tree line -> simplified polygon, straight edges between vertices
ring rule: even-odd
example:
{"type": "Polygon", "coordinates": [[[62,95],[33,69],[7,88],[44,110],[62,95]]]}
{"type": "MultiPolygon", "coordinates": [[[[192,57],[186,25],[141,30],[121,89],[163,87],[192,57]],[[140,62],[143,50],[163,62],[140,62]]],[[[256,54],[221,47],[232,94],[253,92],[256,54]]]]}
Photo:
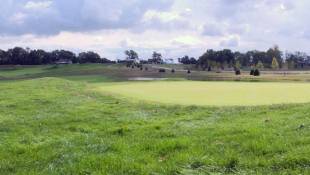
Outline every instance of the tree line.
{"type": "MultiPolygon", "coordinates": [[[[297,69],[310,68],[310,57],[305,53],[301,52],[289,53],[283,53],[276,44],[275,46],[270,48],[266,51],[251,50],[243,53],[238,51],[234,52],[229,49],[218,50],[218,51],[211,49],[207,50],[204,54],[197,59],[186,55],[182,57],[178,58],[179,63],[190,65],[188,64],[194,65],[205,70],[230,68],[234,68],[236,70],[243,68],[257,69],[261,70],[265,68],[272,69],[279,69],[283,68],[290,69],[297,69]]],[[[131,61],[138,60],[143,64],[160,64],[164,63],[161,53],[155,52],[151,55],[151,59],[144,60],[139,60],[139,59],[138,53],[133,50],[126,50],[125,53],[127,61],[131,61]]]]}
{"type": "Polygon", "coordinates": [[[239,69],[243,67],[248,67],[262,69],[266,68],[277,69],[283,68],[292,69],[302,69],[310,66],[310,57],[305,53],[300,52],[290,53],[284,53],[280,50],[278,46],[274,46],[266,51],[257,51],[259,50],[248,51],[244,53],[238,52],[234,52],[228,49],[221,50],[217,51],[210,49],[206,51],[203,55],[199,57],[197,61],[197,65],[204,69],[216,68],[220,68],[224,69],[226,67],[231,67],[239,69]]]}
{"type": "Polygon", "coordinates": [[[79,64],[87,63],[112,63],[114,62],[105,58],[101,58],[100,55],[94,52],[90,51],[86,52],[82,52],[77,55],[74,53],[70,51],[66,50],[56,50],[49,52],[45,51],[41,49],[36,50],[32,50],[28,48],[25,49],[21,47],[14,47],[16,48],[9,49],[6,51],[0,49],[0,65],[37,65],[50,64],[54,64],[58,62],[73,63],[81,63],[79,64]]]}
{"type": "Polygon", "coordinates": [[[269,49],[265,52],[266,51],[259,51],[255,50],[253,51],[249,51],[245,53],[237,52],[232,52],[231,50],[227,49],[222,50],[218,51],[215,51],[211,49],[207,50],[203,55],[199,57],[198,62],[197,64],[203,68],[218,67],[216,68],[233,67],[246,67],[261,66],[267,68],[271,68],[272,62],[274,60],[276,60],[280,68],[281,67],[283,66],[284,60],[282,57],[282,53],[277,46],[274,47],[269,49]]]}
{"type": "MultiPolygon", "coordinates": [[[[229,49],[218,50],[218,51],[211,49],[207,50],[204,54],[197,59],[193,57],[185,56],[177,59],[181,64],[193,64],[200,68],[209,70],[215,68],[221,69],[228,68],[233,68],[238,69],[248,67],[261,69],[265,68],[280,69],[278,68],[297,69],[310,68],[310,56],[303,52],[287,53],[283,54],[277,45],[265,51],[260,51],[256,50],[248,51],[244,53],[240,52],[234,52],[229,49]]],[[[0,49],[0,65],[31,65],[54,64],[63,61],[71,63],[116,63],[106,58],[101,58],[100,55],[92,51],[84,52],[77,54],[67,50],[56,50],[49,52],[42,50],[43,49],[32,50],[28,48],[15,47],[6,51],[0,49]]],[[[150,59],[144,60],[139,60],[139,59],[138,53],[133,50],[128,50],[124,52],[126,56],[126,60],[138,60],[143,64],[163,64],[162,54],[154,51],[150,59]]],[[[121,63],[123,61],[117,61],[121,63]]]]}

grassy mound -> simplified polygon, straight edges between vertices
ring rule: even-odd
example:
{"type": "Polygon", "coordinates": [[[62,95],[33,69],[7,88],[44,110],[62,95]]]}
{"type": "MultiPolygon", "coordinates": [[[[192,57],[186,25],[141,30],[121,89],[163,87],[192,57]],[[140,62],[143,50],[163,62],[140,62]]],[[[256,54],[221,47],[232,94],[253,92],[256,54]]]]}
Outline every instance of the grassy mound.
{"type": "Polygon", "coordinates": [[[0,83],[0,174],[199,174],[216,173],[229,174],[233,173],[248,174],[310,174],[310,137],[309,104],[262,107],[241,107],[211,108],[156,105],[119,100],[93,91],[89,91],[87,84],[54,78],[44,78],[32,80],[0,83]]]}

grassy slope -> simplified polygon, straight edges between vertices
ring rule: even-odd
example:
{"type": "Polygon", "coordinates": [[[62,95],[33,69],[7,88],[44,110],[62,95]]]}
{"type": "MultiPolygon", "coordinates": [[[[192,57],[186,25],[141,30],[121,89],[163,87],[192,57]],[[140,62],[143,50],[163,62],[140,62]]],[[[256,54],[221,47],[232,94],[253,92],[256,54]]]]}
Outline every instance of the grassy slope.
{"type": "MultiPolygon", "coordinates": [[[[234,75],[234,72],[225,71],[221,73],[201,71],[194,71],[193,70],[191,74],[187,74],[186,71],[178,71],[172,74],[169,70],[165,73],[158,73],[158,69],[154,68],[150,65],[145,65],[149,68],[148,71],[140,71],[140,69],[135,69],[127,68],[123,65],[113,65],[91,64],[85,64],[81,65],[62,65],[55,69],[53,65],[39,66],[0,66],[0,81],[4,80],[21,79],[27,79],[45,77],[64,77],[68,79],[73,77],[76,81],[78,79],[74,76],[79,76],[86,81],[90,77],[92,82],[98,82],[103,81],[102,79],[104,76],[104,81],[109,80],[117,81],[121,81],[128,80],[128,78],[139,77],[174,78],[196,80],[200,80],[243,81],[288,81],[290,82],[295,81],[299,81],[310,82],[310,75],[309,71],[290,71],[285,73],[281,72],[276,72],[266,71],[262,72],[262,76],[258,77],[249,76],[249,72],[242,72],[241,76],[234,75]]],[[[168,66],[172,67],[176,65],[160,65],[163,66],[168,66]]],[[[178,67],[181,65],[177,65],[178,67]]]]}
{"type": "Polygon", "coordinates": [[[32,80],[0,83],[0,174],[166,174],[226,173],[267,174],[271,173],[310,174],[310,104],[262,107],[230,108],[214,108],[170,106],[132,102],[113,98],[90,90],[87,84],[55,78],[45,78],[32,80]]]}

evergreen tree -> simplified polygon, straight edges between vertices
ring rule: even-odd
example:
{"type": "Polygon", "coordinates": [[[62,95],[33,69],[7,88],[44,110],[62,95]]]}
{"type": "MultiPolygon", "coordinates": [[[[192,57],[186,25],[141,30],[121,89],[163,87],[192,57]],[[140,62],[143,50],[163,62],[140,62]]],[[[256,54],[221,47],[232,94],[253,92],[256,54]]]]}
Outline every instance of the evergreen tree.
{"type": "Polygon", "coordinates": [[[273,68],[271,69],[279,69],[279,64],[276,58],[277,57],[273,57],[272,63],[271,67],[273,68]]]}
{"type": "Polygon", "coordinates": [[[235,64],[235,68],[238,70],[242,69],[241,68],[241,65],[238,59],[235,64]]]}
{"type": "Polygon", "coordinates": [[[264,69],[264,65],[263,65],[262,61],[259,61],[256,66],[256,68],[261,70],[264,69]]]}

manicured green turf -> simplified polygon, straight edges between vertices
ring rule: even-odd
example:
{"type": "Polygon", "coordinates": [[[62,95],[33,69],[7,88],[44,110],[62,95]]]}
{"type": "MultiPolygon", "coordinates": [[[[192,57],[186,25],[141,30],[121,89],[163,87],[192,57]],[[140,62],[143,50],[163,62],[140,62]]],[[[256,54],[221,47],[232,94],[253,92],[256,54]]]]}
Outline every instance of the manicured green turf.
{"type": "Polygon", "coordinates": [[[208,82],[186,81],[171,82],[167,81],[161,81],[159,82],[117,83],[110,86],[97,87],[98,90],[119,94],[126,97],[130,97],[142,100],[172,104],[191,105],[200,105],[223,106],[241,106],[264,105],[288,103],[303,103],[310,102],[310,83],[263,83],[227,82],[208,82]]]}

